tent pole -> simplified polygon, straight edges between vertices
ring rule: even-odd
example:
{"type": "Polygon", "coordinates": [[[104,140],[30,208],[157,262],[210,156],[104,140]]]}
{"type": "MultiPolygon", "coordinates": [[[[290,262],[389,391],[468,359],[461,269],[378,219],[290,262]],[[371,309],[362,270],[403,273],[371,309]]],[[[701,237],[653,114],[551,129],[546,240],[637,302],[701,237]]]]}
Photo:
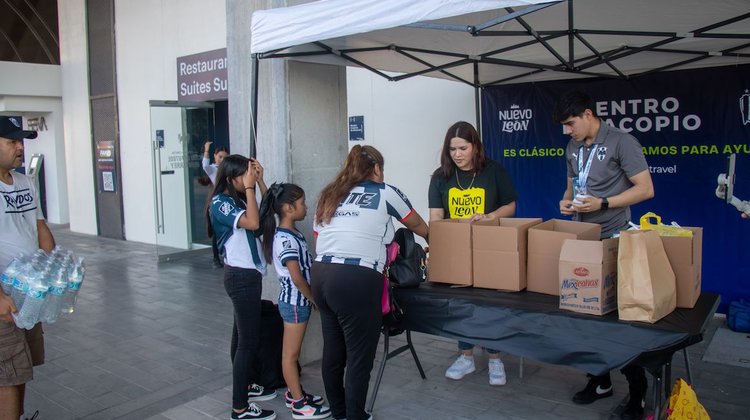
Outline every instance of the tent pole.
{"type": "Polygon", "coordinates": [[[474,79],[475,101],[475,112],[476,128],[481,140],[481,120],[480,97],[480,84],[479,77],[478,62],[474,61],[473,67],[474,71],[474,79]]]}
{"type": "Polygon", "coordinates": [[[573,0],[569,0],[568,5],[568,33],[569,55],[569,60],[568,67],[573,68],[575,60],[574,49],[574,11],[573,0]]]}
{"type": "Polygon", "coordinates": [[[252,68],[251,97],[251,121],[250,144],[249,156],[254,158],[256,157],[257,147],[256,148],[257,134],[257,124],[258,110],[257,106],[258,100],[258,82],[259,58],[257,54],[252,54],[252,68]]]}

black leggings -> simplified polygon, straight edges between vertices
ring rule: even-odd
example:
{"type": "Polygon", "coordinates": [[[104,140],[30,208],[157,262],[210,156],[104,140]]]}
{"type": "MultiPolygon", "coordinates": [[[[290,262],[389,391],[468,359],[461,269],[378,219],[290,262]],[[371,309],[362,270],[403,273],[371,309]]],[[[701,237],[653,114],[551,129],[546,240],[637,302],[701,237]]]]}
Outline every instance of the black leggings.
{"type": "Polygon", "coordinates": [[[330,264],[315,262],[311,270],[313,296],[320,311],[324,345],[322,363],[322,375],[326,393],[334,418],[345,418],[349,420],[363,420],[368,418],[365,408],[370,376],[378,343],[382,320],[380,303],[383,286],[383,275],[374,270],[356,265],[330,264]]]}

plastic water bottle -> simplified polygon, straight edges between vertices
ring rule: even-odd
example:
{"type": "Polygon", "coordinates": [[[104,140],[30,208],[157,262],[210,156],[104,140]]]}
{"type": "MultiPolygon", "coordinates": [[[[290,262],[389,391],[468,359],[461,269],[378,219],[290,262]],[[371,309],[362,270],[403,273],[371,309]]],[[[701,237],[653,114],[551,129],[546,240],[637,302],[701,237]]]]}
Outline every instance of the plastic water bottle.
{"type": "Polygon", "coordinates": [[[67,288],[67,267],[61,266],[53,276],[51,276],[52,280],[49,285],[49,291],[40,315],[39,320],[46,323],[54,323],[61,312],[63,302],[66,288],[67,288]]]}
{"type": "Polygon", "coordinates": [[[85,268],[83,264],[83,257],[78,257],[68,272],[68,281],[61,310],[64,313],[71,313],[75,310],[75,306],[78,294],[85,275],[85,268]]]}
{"type": "Polygon", "coordinates": [[[28,275],[28,289],[25,300],[19,310],[18,315],[14,315],[16,324],[19,328],[30,329],[39,321],[39,316],[47,295],[49,286],[44,280],[41,272],[33,272],[28,275]]]}
{"type": "Polygon", "coordinates": [[[28,277],[34,270],[32,264],[30,263],[23,264],[15,277],[13,281],[13,288],[11,292],[11,297],[15,304],[18,310],[22,307],[28,291],[29,289],[28,277]]]}
{"type": "Polygon", "coordinates": [[[21,265],[21,261],[17,258],[14,258],[6,268],[2,274],[0,274],[0,282],[2,287],[2,291],[8,296],[11,296],[12,292],[13,284],[15,278],[19,271],[21,265]]]}

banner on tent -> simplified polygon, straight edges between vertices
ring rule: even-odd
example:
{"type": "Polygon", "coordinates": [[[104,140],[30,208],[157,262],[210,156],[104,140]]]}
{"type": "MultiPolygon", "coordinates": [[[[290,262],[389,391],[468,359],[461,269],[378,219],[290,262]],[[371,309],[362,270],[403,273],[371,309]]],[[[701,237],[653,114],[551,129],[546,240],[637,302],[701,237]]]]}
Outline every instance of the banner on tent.
{"type": "Polygon", "coordinates": [[[596,112],[604,122],[632,134],[641,142],[654,183],[655,198],[632,208],[634,218],[650,210],[663,216],[666,223],[674,221],[686,226],[701,226],[705,228],[704,244],[703,289],[721,292],[723,305],[739,297],[750,297],[750,250],[750,221],[739,217],[738,211],[715,197],[718,173],[726,172],[727,155],[737,153],[735,196],[750,201],[750,65],[656,73],[631,80],[583,79],[485,87],[482,96],[482,136],[488,155],[509,170],[519,194],[517,217],[560,217],[559,202],[566,186],[565,149],[569,137],[563,134],[561,125],[550,118],[557,97],[571,89],[585,90],[596,102],[596,112]]]}

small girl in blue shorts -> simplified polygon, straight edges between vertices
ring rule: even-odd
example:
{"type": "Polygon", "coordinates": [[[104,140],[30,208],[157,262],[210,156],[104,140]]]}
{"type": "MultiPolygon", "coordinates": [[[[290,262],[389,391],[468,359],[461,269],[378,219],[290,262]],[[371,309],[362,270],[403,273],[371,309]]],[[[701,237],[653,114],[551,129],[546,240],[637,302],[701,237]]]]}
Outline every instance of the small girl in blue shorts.
{"type": "Polygon", "coordinates": [[[295,223],[305,218],[307,209],[303,189],[292,183],[275,183],[267,191],[262,198],[260,213],[264,252],[267,262],[272,259],[280,284],[278,303],[280,313],[284,322],[282,361],[283,376],[288,388],[285,394],[286,406],[290,408],[294,419],[322,419],[330,416],[330,408],[323,404],[323,397],[304,393],[300,382],[298,366],[298,359],[307,325],[314,303],[310,286],[310,269],[312,261],[305,238],[296,228],[295,223]],[[279,219],[277,228],[276,215],[279,219]]]}

